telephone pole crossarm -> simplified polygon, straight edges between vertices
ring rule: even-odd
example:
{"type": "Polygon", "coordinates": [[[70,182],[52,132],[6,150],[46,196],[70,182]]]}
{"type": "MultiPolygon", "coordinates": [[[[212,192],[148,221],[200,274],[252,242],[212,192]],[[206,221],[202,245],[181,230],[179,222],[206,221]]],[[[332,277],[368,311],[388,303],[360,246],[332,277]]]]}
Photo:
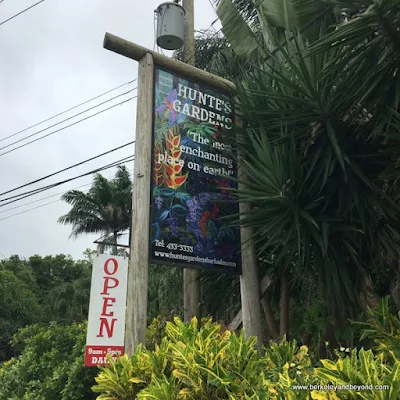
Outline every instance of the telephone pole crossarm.
{"type": "Polygon", "coordinates": [[[185,63],[166,56],[134,43],[121,38],[106,32],[103,44],[104,48],[113,52],[134,60],[139,61],[147,54],[151,54],[156,66],[172,71],[177,74],[184,76],[190,80],[210,86],[216,89],[231,95],[235,95],[236,91],[235,85],[230,81],[185,63]]]}

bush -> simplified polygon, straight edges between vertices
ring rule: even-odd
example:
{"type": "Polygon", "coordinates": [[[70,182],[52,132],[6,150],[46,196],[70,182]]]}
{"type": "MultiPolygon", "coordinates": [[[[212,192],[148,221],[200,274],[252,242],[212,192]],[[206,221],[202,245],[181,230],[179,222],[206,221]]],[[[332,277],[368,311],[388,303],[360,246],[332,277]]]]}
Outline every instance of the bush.
{"type": "Polygon", "coordinates": [[[110,357],[110,365],[101,369],[92,391],[100,394],[98,399],[109,400],[158,399],[168,400],[183,399],[201,400],[212,399],[261,399],[300,399],[347,399],[351,398],[374,399],[379,398],[385,400],[400,398],[400,362],[394,353],[389,361],[382,352],[375,354],[370,350],[359,350],[337,352],[337,361],[321,360],[319,368],[313,368],[306,346],[298,347],[296,342],[284,339],[279,343],[270,342],[263,356],[255,352],[255,338],[245,340],[243,332],[239,335],[226,331],[210,320],[204,321],[199,331],[196,318],[189,324],[184,324],[178,317],[172,322],[166,322],[164,334],[160,333],[161,320],[155,320],[149,333],[155,350],[149,350],[141,346],[131,358],[126,355],[114,362],[110,357]],[[326,386],[330,384],[337,385],[359,385],[388,386],[389,390],[373,391],[369,390],[337,391],[302,390],[297,386],[319,385],[326,386]],[[161,342],[157,345],[155,337],[162,337],[161,342]]]}
{"type": "Polygon", "coordinates": [[[0,301],[0,360],[8,358],[13,354],[9,346],[9,342],[14,334],[21,328],[37,320],[40,313],[39,303],[37,297],[27,284],[9,271],[0,270],[0,286],[1,290],[0,301]]]}
{"type": "MultiPolygon", "coordinates": [[[[140,346],[132,358],[125,356],[114,362],[110,359],[110,366],[102,369],[96,380],[97,385],[92,389],[101,395],[97,399],[117,399],[121,400],[140,399],[234,399],[238,398],[249,399],[266,399],[275,393],[286,393],[292,381],[296,378],[298,372],[303,367],[301,383],[305,384],[310,381],[312,370],[306,347],[298,348],[295,342],[283,341],[279,344],[273,344],[265,356],[259,355],[255,349],[255,338],[245,340],[243,332],[238,336],[228,331],[222,331],[220,326],[208,320],[204,321],[200,330],[197,329],[197,320],[193,319],[191,324],[184,324],[179,318],[175,318],[173,323],[167,321],[165,331],[166,335],[152,352],[140,346]]],[[[295,398],[307,398],[305,392],[295,398]]]]}
{"type": "MultiPolygon", "coordinates": [[[[350,384],[358,387],[357,390],[347,390],[343,392],[337,392],[337,398],[342,399],[383,399],[388,400],[400,398],[400,359],[395,360],[393,364],[387,364],[382,353],[375,356],[372,350],[367,350],[362,349],[358,351],[355,348],[350,354],[340,358],[336,363],[329,360],[321,360],[323,368],[316,368],[316,374],[319,379],[324,385],[328,384],[345,387],[350,384]],[[378,388],[382,390],[373,390],[378,388]]],[[[331,399],[326,392],[316,392],[313,397],[315,399],[331,399]]]]}
{"type": "Polygon", "coordinates": [[[90,400],[96,398],[91,389],[97,370],[93,368],[86,368],[83,364],[84,347],[86,336],[86,324],[74,324],[67,326],[63,326],[53,323],[49,326],[45,327],[33,325],[20,330],[13,338],[12,343],[13,348],[21,352],[21,355],[6,362],[0,367],[0,400],[33,400],[72,400],[81,399],[90,400]]]}
{"type": "Polygon", "coordinates": [[[375,342],[375,350],[382,353],[386,358],[387,360],[395,362],[400,359],[400,311],[397,316],[390,312],[389,300],[389,296],[381,300],[378,309],[374,310],[369,308],[367,314],[367,320],[364,322],[354,322],[354,324],[362,327],[363,332],[360,340],[371,339],[375,342]]]}

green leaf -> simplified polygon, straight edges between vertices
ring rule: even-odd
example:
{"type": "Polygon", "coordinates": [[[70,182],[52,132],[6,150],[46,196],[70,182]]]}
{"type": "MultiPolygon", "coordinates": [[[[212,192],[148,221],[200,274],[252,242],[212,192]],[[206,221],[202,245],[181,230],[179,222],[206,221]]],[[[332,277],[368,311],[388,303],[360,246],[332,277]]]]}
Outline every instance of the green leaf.
{"type": "Polygon", "coordinates": [[[231,0],[221,0],[221,1],[216,11],[222,25],[222,30],[236,54],[242,57],[248,57],[258,46],[256,37],[242,17],[231,0]]]}
{"type": "Polygon", "coordinates": [[[175,214],[180,217],[185,217],[188,213],[188,212],[187,208],[179,204],[174,204],[176,205],[172,206],[171,211],[175,214]]]}

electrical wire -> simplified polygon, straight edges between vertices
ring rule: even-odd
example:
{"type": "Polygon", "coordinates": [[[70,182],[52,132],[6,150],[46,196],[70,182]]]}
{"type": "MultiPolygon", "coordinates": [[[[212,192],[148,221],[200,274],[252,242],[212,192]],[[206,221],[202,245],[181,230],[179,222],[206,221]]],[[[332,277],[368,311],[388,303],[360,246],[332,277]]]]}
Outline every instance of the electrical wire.
{"type": "Polygon", "coordinates": [[[8,22],[15,18],[31,9],[40,4],[44,2],[46,0],[41,0],[27,8],[16,14],[5,20],[1,22],[0,21],[0,26],[3,25],[8,22]]]}
{"type": "MultiPolygon", "coordinates": [[[[41,201],[46,200],[53,197],[61,195],[67,192],[63,191],[52,195],[37,199],[27,203],[22,204],[12,207],[0,211],[0,214],[3,214],[9,211],[24,207],[41,201]]],[[[73,190],[78,190],[78,189],[92,185],[92,183],[89,183],[82,185],[72,189],[73,190]]]]}
{"type": "Polygon", "coordinates": [[[116,107],[124,104],[136,98],[137,98],[137,96],[133,96],[117,104],[111,106],[105,109],[91,115],[87,117],[81,119],[73,123],[42,136],[33,140],[23,144],[17,147],[2,153],[0,153],[0,157],[13,152],[28,145],[53,135],[72,126],[76,125],[81,122],[82,122],[107,111],[116,107]]]}
{"type": "Polygon", "coordinates": [[[157,35],[156,30],[156,23],[157,13],[155,9],[154,13],[153,24],[153,33],[154,37],[153,46],[153,52],[155,51],[156,45],[156,38],[157,40],[156,35],[157,35]]]}
{"type": "MultiPolygon", "coordinates": [[[[90,186],[94,183],[91,182],[77,187],[75,187],[67,191],[64,191],[53,194],[52,195],[41,198],[22,204],[12,207],[9,208],[5,210],[0,211],[0,214],[3,214],[9,211],[24,207],[38,202],[64,194],[71,190],[77,190],[82,188],[90,186]]],[[[128,172],[133,173],[133,169],[128,172]]]]}
{"type": "MultiPolygon", "coordinates": [[[[16,199],[13,201],[9,202],[2,205],[0,205],[0,207],[2,207],[8,204],[15,202],[42,192],[58,185],[58,183],[54,184],[52,184],[39,188],[31,190],[28,191],[20,194],[11,196],[5,199],[2,199],[1,202],[3,202],[12,199],[16,199]]],[[[120,162],[125,161],[131,157],[132,156],[128,156],[116,162],[120,162]]],[[[114,163],[108,165],[106,169],[109,167],[115,166],[114,163]]],[[[89,174],[98,172],[99,171],[95,170],[88,173],[89,174]]],[[[64,181],[61,182],[67,182],[68,180],[64,181]]],[[[81,175],[86,176],[86,174],[81,175]]],[[[77,176],[79,177],[78,178],[82,176],[77,176]]]]}
{"type": "MultiPolygon", "coordinates": [[[[12,192],[39,182],[66,171],[94,160],[126,147],[135,143],[135,141],[132,141],[108,151],[87,159],[78,163],[72,165],[63,169],[57,171],[48,175],[17,187],[6,191],[1,193],[0,192],[0,196],[3,196],[12,192]]],[[[0,202],[2,201],[1,199],[0,202]]]]}
{"type": "Polygon", "coordinates": [[[215,7],[213,2],[211,1],[213,0],[209,0],[209,2],[211,6],[215,13],[216,13],[216,7],[215,7]]]}
{"type": "Polygon", "coordinates": [[[32,125],[17,132],[6,137],[0,139],[0,143],[1,142],[18,135],[26,131],[51,120],[66,113],[86,104],[101,97],[114,91],[137,81],[137,77],[136,79],[129,81],[118,86],[92,98],[72,107],[48,118],[32,125]]]}
{"type": "MultiPolygon", "coordinates": [[[[57,202],[62,200],[62,198],[61,198],[54,201],[48,202],[44,204],[13,214],[0,219],[0,221],[6,220],[13,217],[38,209],[57,202]]],[[[24,205],[28,205],[32,203],[56,196],[56,195],[63,194],[67,193],[68,191],[64,192],[63,192],[49,196],[45,198],[39,199],[35,201],[22,205],[12,208],[10,208],[4,211],[0,211],[0,213],[3,213],[12,209],[24,206],[24,205]]],[[[98,171],[85,174],[85,176],[88,175],[110,168],[121,165],[122,165],[133,160],[127,160],[127,161],[117,164],[105,167],[99,168],[98,171]]],[[[70,190],[76,190],[82,187],[84,187],[92,184],[86,184],[70,190]]],[[[62,184],[67,182],[62,182],[58,184],[62,184]]],[[[76,179],[78,178],[73,178],[70,180],[76,179]]]]}
{"type": "Polygon", "coordinates": [[[0,218],[0,221],[3,221],[13,217],[15,217],[19,215],[24,214],[31,211],[44,207],[57,202],[61,200],[62,199],[57,199],[57,200],[49,202],[46,203],[35,207],[30,209],[26,210],[10,215],[3,218],[0,218]]]}
{"type": "MultiPolygon", "coordinates": [[[[15,201],[21,200],[21,199],[32,196],[33,195],[52,188],[52,187],[57,186],[57,182],[56,184],[52,184],[39,188],[31,190],[28,191],[23,193],[11,196],[5,199],[0,200],[0,202],[4,202],[7,201],[11,199],[16,199],[15,201]]],[[[124,161],[128,159],[133,156],[128,156],[116,162],[117,163],[124,161]]],[[[114,163],[109,164],[104,167],[100,167],[103,168],[108,168],[114,166],[115,162],[114,163]]],[[[88,173],[89,174],[98,172],[99,171],[95,170],[88,173]]],[[[1,205],[0,204],[0,208],[10,203],[9,201],[8,203],[1,205]]],[[[86,174],[83,174],[82,176],[86,176],[86,174]]],[[[82,177],[80,176],[82,175],[78,176],[78,177],[82,177]]],[[[68,180],[64,181],[67,182],[68,180]]]]}
{"type": "Polygon", "coordinates": [[[56,123],[50,126],[40,130],[25,137],[0,148],[0,151],[10,147],[25,140],[26,140],[43,132],[54,127],[72,119],[78,116],[83,114],[109,102],[126,95],[130,93],[136,89],[137,88],[133,88],[133,89],[113,97],[103,102],[89,108],[74,115],[56,123]]]}
{"type": "Polygon", "coordinates": [[[121,165],[134,160],[134,154],[119,160],[112,163],[77,176],[61,181],[39,188],[32,190],[16,195],[10,197],[6,199],[2,199],[1,202],[7,201],[6,203],[0,204],[0,208],[13,203],[42,192],[53,188],[69,182],[80,178],[106,170],[113,167],[121,165]]]}

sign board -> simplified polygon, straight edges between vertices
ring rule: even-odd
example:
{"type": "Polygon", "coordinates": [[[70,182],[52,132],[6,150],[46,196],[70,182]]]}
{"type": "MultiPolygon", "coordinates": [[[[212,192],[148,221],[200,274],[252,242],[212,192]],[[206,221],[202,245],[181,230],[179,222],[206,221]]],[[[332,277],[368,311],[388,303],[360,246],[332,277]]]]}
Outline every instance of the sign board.
{"type": "Polygon", "coordinates": [[[95,366],[107,364],[106,354],[110,354],[115,360],[119,354],[124,355],[124,342],[127,284],[128,258],[105,255],[100,255],[94,258],[91,285],[87,336],[85,352],[85,366],[95,366]]]}
{"type": "Polygon", "coordinates": [[[237,166],[233,146],[226,141],[234,123],[233,102],[229,97],[216,91],[155,67],[153,130],[153,151],[151,205],[151,232],[150,261],[156,263],[178,265],[191,268],[217,269],[229,272],[240,272],[240,230],[232,228],[222,217],[238,213],[238,204],[231,201],[235,199],[227,189],[235,187],[235,182],[230,177],[237,178],[237,166]]]}

